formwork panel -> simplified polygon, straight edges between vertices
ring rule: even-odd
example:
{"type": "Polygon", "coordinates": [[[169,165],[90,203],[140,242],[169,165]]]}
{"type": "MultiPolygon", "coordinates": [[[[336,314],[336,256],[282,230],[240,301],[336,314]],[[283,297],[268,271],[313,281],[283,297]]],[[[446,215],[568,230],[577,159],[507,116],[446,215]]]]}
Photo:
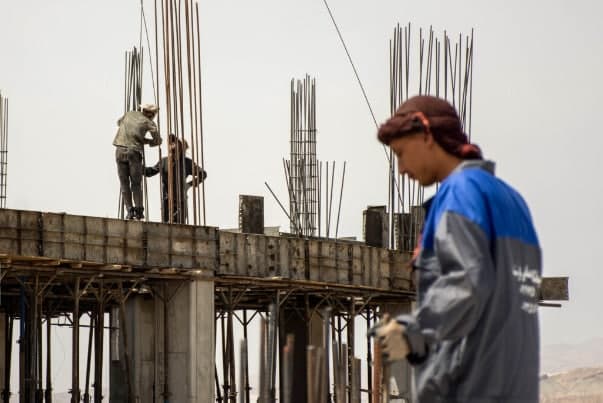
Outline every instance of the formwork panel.
{"type": "Polygon", "coordinates": [[[0,253],[7,254],[10,252],[20,250],[19,243],[18,216],[18,212],[13,210],[2,210],[2,214],[0,214],[0,253]]]}
{"type": "MultiPolygon", "coordinates": [[[[41,228],[40,213],[35,212],[23,211],[19,213],[18,227],[19,231],[20,253],[24,255],[33,256],[41,256],[45,254],[41,237],[42,237],[41,228]]],[[[51,257],[55,257],[56,252],[52,251],[53,252],[51,257]]]]}
{"type": "Polygon", "coordinates": [[[320,241],[316,240],[306,240],[308,246],[309,274],[309,280],[314,281],[321,281],[322,259],[321,249],[321,245],[320,241]]]}
{"type": "Polygon", "coordinates": [[[220,232],[219,237],[219,261],[218,274],[228,275],[232,275],[236,274],[236,249],[236,239],[234,233],[224,232],[220,232]]]}
{"type": "Polygon", "coordinates": [[[306,263],[307,259],[306,252],[306,244],[304,240],[300,239],[287,239],[289,246],[289,255],[291,267],[290,274],[290,278],[293,280],[302,280],[306,279],[306,263]]]}
{"type": "Polygon", "coordinates": [[[368,281],[366,285],[377,288],[379,286],[381,274],[380,272],[381,250],[378,248],[372,247],[368,247],[369,264],[367,268],[368,270],[368,281]]]}
{"type": "Polygon", "coordinates": [[[169,252],[172,256],[171,260],[172,260],[171,266],[180,268],[193,267],[193,259],[194,243],[195,241],[193,227],[182,225],[171,225],[171,247],[169,252]]]}
{"type": "Polygon", "coordinates": [[[333,283],[337,282],[338,275],[337,270],[337,250],[335,242],[320,241],[321,249],[320,247],[321,260],[321,264],[320,281],[333,283]]]}
{"type": "Polygon", "coordinates": [[[85,235],[85,260],[99,262],[106,262],[106,256],[105,252],[106,242],[104,220],[103,218],[93,217],[84,217],[85,235]]]}
{"type": "Polygon", "coordinates": [[[392,284],[392,289],[401,290],[405,290],[410,288],[411,281],[411,277],[409,264],[411,256],[407,253],[393,253],[392,260],[392,264],[390,268],[390,272],[392,284]]]}
{"type": "Polygon", "coordinates": [[[291,254],[292,256],[292,252],[291,245],[288,239],[282,238],[271,237],[271,241],[275,244],[278,249],[274,250],[275,255],[275,259],[278,263],[278,267],[280,267],[280,272],[282,277],[288,279],[292,278],[293,268],[291,254]]]}
{"type": "Polygon", "coordinates": [[[265,237],[261,235],[242,234],[240,235],[246,238],[245,249],[245,253],[247,256],[247,272],[245,275],[253,277],[267,277],[268,275],[266,268],[266,261],[265,257],[266,253],[266,246],[265,237]]]}
{"type": "Polygon", "coordinates": [[[45,233],[50,233],[58,231],[61,231],[63,239],[63,258],[77,260],[85,260],[86,256],[85,251],[85,229],[84,216],[61,215],[61,224],[53,222],[55,221],[50,216],[45,224],[45,233]],[[54,228],[49,227],[53,224],[54,228]]]}
{"type": "Polygon", "coordinates": [[[143,223],[138,221],[133,221],[131,220],[126,222],[126,229],[125,238],[126,242],[125,249],[125,264],[133,266],[143,266],[145,262],[145,252],[143,242],[143,223]]]}
{"type": "Polygon", "coordinates": [[[379,272],[378,287],[384,289],[391,289],[391,274],[390,276],[391,269],[391,265],[393,257],[394,252],[390,250],[386,249],[379,249],[380,260],[379,263],[379,272]]]}
{"type": "Polygon", "coordinates": [[[172,240],[171,235],[172,227],[158,223],[145,223],[143,231],[144,231],[144,238],[146,241],[146,262],[145,260],[146,265],[153,267],[172,267],[172,257],[170,247],[172,240]]]}
{"type": "Polygon", "coordinates": [[[106,259],[108,264],[118,264],[125,261],[126,249],[126,241],[125,237],[126,231],[126,221],[122,220],[108,219],[104,219],[104,224],[106,228],[106,259]]]}
{"type": "Polygon", "coordinates": [[[352,253],[352,285],[364,285],[364,266],[363,262],[364,248],[360,245],[351,245],[352,253]]]}
{"type": "Polygon", "coordinates": [[[272,277],[288,277],[288,268],[281,265],[280,256],[280,251],[279,238],[275,237],[265,237],[266,243],[266,268],[267,276],[272,277]],[[283,274],[286,270],[287,275],[283,274]]]}
{"type": "Polygon", "coordinates": [[[208,227],[193,227],[194,233],[194,247],[193,251],[194,259],[194,267],[215,271],[218,269],[219,256],[218,255],[218,248],[219,244],[218,237],[218,232],[216,228],[208,227]]]}
{"type": "Polygon", "coordinates": [[[336,262],[337,278],[336,282],[339,284],[343,284],[348,285],[352,276],[352,246],[340,242],[335,244],[336,252],[336,262]]]}

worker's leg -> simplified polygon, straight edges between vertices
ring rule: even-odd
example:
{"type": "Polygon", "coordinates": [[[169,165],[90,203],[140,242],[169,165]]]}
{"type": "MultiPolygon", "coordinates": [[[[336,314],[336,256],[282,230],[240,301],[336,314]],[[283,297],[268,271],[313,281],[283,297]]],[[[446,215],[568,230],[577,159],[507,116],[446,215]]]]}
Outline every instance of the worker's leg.
{"type": "Polygon", "coordinates": [[[139,152],[131,149],[128,153],[128,159],[129,163],[130,175],[131,187],[134,204],[137,208],[143,208],[142,187],[141,185],[142,181],[143,168],[142,163],[142,156],[139,152]]]}
{"type": "Polygon", "coordinates": [[[128,158],[128,153],[126,148],[122,147],[116,147],[116,153],[115,155],[117,166],[118,175],[120,183],[120,187],[123,201],[127,211],[129,211],[132,207],[132,193],[130,185],[130,172],[128,158]]]}
{"type": "Polygon", "coordinates": [[[166,194],[164,194],[162,200],[162,222],[167,223],[169,222],[169,207],[168,198],[166,194]]]}

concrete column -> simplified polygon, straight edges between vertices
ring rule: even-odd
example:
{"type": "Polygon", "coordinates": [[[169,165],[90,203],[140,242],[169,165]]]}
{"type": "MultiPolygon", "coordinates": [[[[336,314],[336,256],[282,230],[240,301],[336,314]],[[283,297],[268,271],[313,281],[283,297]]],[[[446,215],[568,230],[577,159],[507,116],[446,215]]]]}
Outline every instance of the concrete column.
{"type": "Polygon", "coordinates": [[[309,322],[300,317],[297,311],[282,310],[280,315],[281,319],[280,328],[280,352],[286,342],[286,334],[294,334],[293,371],[293,377],[291,399],[291,403],[307,403],[307,345],[312,345],[322,347],[324,340],[324,336],[323,321],[316,311],[312,316],[309,322]]]}
{"type": "Polygon", "coordinates": [[[155,353],[154,355],[155,338],[154,325],[155,305],[152,297],[144,295],[136,295],[128,301],[126,312],[128,331],[128,341],[131,354],[132,364],[131,362],[133,387],[135,401],[148,402],[153,402],[154,368],[155,353]]]}
{"type": "MultiPolygon", "coordinates": [[[[155,342],[154,320],[155,312],[155,304],[151,295],[131,295],[125,303],[125,323],[119,323],[119,329],[117,335],[119,342],[118,346],[110,342],[111,357],[110,378],[110,403],[126,403],[128,390],[127,383],[128,374],[126,370],[124,344],[124,325],[127,337],[128,351],[130,359],[129,367],[130,371],[129,378],[132,383],[133,401],[153,402],[153,387],[155,382],[154,364],[155,356],[154,352],[155,342]],[[115,360],[118,355],[119,361],[115,360]]],[[[116,323],[113,316],[112,327],[116,323]]]]}
{"type": "Polygon", "coordinates": [[[214,344],[214,285],[213,281],[195,280],[181,284],[169,284],[167,288],[170,299],[167,305],[167,383],[168,393],[164,400],[165,368],[163,360],[165,345],[164,334],[163,307],[160,308],[160,320],[156,320],[158,331],[158,357],[156,370],[157,378],[157,391],[156,402],[214,403],[214,374],[215,369],[214,344]]]}
{"type": "MultiPolygon", "coordinates": [[[[390,402],[406,403],[411,401],[412,397],[412,373],[411,366],[405,361],[401,361],[396,363],[392,364],[391,369],[390,392],[392,396],[399,396],[400,399],[391,398],[390,402]]],[[[391,304],[386,304],[382,306],[382,312],[388,313],[393,317],[410,312],[412,308],[410,300],[401,303],[391,304]]]]}
{"type": "Polygon", "coordinates": [[[127,374],[124,360],[123,325],[126,330],[130,360],[130,377],[135,401],[162,403],[214,403],[214,283],[210,281],[196,280],[182,283],[169,282],[164,289],[158,286],[158,291],[164,295],[152,298],[148,295],[132,295],[126,303],[126,324],[119,323],[119,346],[111,343],[111,357],[110,380],[111,386],[110,403],[127,403],[127,374]],[[164,360],[165,341],[167,335],[167,367],[164,360]],[[167,315],[164,315],[164,302],[162,298],[167,298],[167,315]],[[167,394],[163,392],[167,381],[167,394]],[[119,362],[113,359],[119,355],[119,362]]]}

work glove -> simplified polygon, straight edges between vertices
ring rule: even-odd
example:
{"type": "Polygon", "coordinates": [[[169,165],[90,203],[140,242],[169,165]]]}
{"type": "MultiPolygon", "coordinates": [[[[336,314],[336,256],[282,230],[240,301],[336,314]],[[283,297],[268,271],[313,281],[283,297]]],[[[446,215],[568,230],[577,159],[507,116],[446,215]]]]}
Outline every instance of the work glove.
{"type": "Polygon", "coordinates": [[[389,314],[385,314],[382,319],[373,327],[369,331],[369,336],[375,337],[375,341],[379,343],[384,361],[389,363],[405,359],[409,353],[410,349],[405,334],[405,327],[395,320],[390,318],[389,314]]]}

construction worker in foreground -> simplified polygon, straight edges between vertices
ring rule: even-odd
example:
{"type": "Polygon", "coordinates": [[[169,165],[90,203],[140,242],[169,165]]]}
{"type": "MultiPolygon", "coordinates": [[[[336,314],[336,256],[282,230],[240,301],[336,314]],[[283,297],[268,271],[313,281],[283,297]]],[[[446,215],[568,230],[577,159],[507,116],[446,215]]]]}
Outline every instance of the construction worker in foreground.
{"type": "Polygon", "coordinates": [[[403,103],[393,116],[382,125],[378,132],[378,140],[389,147],[397,157],[399,171],[425,186],[440,184],[436,195],[425,203],[425,220],[418,253],[412,264],[417,278],[417,303],[415,312],[389,320],[386,316],[371,332],[380,344],[386,363],[406,359],[415,369],[415,397],[418,402],[506,403],[539,401],[539,352],[538,289],[541,282],[541,251],[528,207],[518,192],[494,175],[494,163],[483,160],[479,147],[469,143],[454,108],[444,100],[428,96],[416,96],[403,103]]]}
{"type": "Polygon", "coordinates": [[[153,120],[159,108],[152,104],[141,105],[141,111],[128,111],[117,122],[119,128],[112,144],[116,147],[116,159],[122,197],[127,211],[127,219],[144,219],[142,188],[144,145],[159,146],[161,142],[157,127],[153,120]],[[144,137],[148,131],[153,138],[144,137]]]}
{"type": "Polygon", "coordinates": [[[166,223],[170,222],[170,195],[169,190],[170,172],[169,174],[170,165],[167,161],[171,161],[172,179],[171,193],[172,205],[172,223],[186,223],[187,211],[187,192],[191,187],[195,187],[207,177],[207,172],[194,163],[191,158],[186,157],[186,151],[188,148],[188,143],[183,139],[178,139],[173,133],[168,136],[168,157],[164,157],[153,166],[145,168],[144,175],[149,178],[161,172],[162,194],[162,221],[166,223]],[[193,176],[190,181],[186,182],[188,176],[193,176]]]}

